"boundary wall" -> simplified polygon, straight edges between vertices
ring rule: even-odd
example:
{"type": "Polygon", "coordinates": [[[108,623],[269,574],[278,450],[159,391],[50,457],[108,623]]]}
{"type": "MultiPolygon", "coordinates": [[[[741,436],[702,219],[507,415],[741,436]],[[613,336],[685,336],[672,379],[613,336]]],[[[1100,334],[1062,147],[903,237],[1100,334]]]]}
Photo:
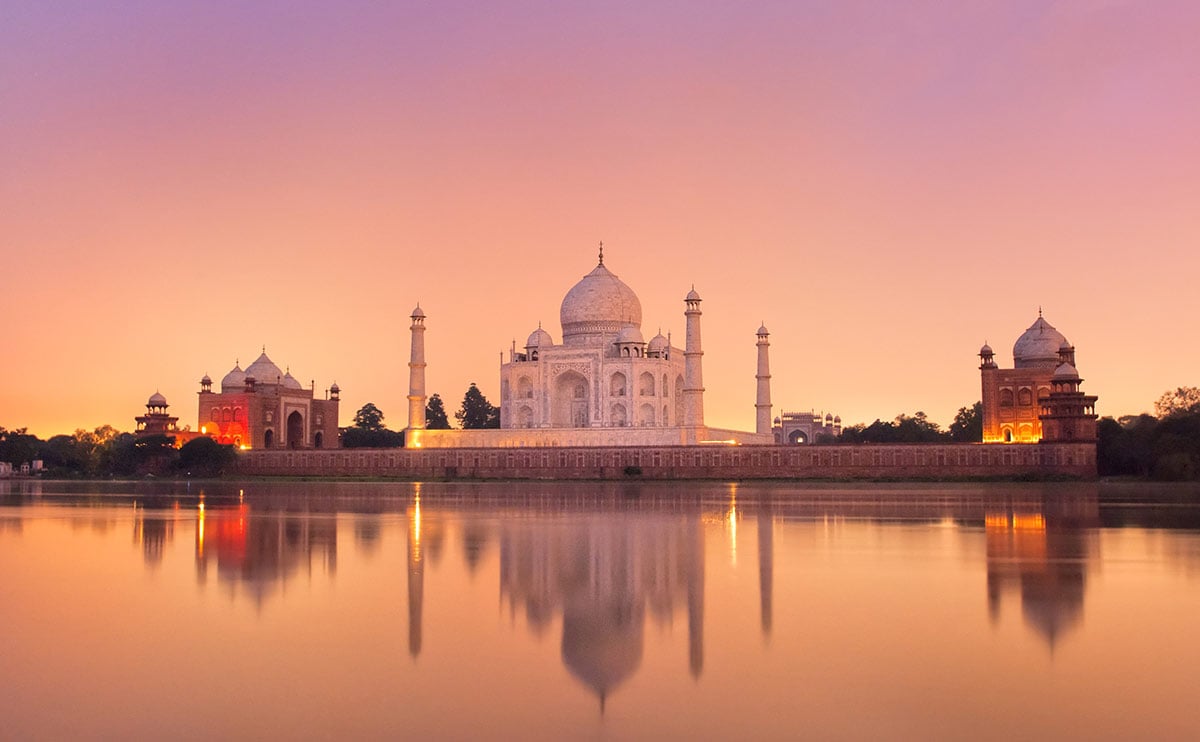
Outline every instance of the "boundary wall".
{"type": "Polygon", "coordinates": [[[1046,477],[1093,479],[1097,476],[1095,443],[917,444],[766,446],[706,445],[702,446],[382,449],[270,450],[249,451],[239,454],[238,474],[285,476],[354,476],[414,479],[472,478],[491,479],[712,479],[735,480],[768,479],[942,479],[1046,477]],[[628,468],[636,468],[640,473],[626,474],[628,468]]]}

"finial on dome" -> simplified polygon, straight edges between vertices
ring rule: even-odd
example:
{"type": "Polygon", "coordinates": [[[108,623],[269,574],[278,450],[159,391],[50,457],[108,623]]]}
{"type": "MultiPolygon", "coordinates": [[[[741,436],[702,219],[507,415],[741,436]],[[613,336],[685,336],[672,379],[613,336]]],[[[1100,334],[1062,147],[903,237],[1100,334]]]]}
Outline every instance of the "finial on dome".
{"type": "Polygon", "coordinates": [[[1042,318],[1043,316],[1042,306],[1040,305],[1039,304],[1038,312],[1039,318],[1042,318]]]}
{"type": "Polygon", "coordinates": [[[603,251],[603,243],[602,239],[599,243],[599,265],[603,265],[603,258],[604,260],[603,251]]]}

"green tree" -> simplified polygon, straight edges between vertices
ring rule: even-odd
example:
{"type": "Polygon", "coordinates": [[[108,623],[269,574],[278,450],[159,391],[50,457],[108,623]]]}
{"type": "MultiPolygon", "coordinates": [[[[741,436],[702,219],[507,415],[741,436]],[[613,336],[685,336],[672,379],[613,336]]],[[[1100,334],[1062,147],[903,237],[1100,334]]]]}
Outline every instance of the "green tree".
{"type": "Polygon", "coordinates": [[[237,455],[232,445],[223,445],[205,435],[189,441],[180,448],[177,468],[190,476],[207,477],[218,476],[232,470],[235,463],[237,455]]]}
{"type": "Polygon", "coordinates": [[[384,418],[384,413],[372,403],[368,402],[358,410],[354,417],[354,427],[368,431],[380,431],[385,429],[384,418]]]}
{"type": "Polygon", "coordinates": [[[982,402],[976,402],[970,408],[964,407],[960,408],[949,428],[951,439],[956,442],[981,442],[983,429],[982,402]]]}
{"type": "Polygon", "coordinates": [[[1165,392],[1154,404],[1155,414],[1158,418],[1166,418],[1176,414],[1185,413],[1200,413],[1200,388],[1194,387],[1180,387],[1172,391],[1165,392]]]}
{"type": "Polygon", "coordinates": [[[454,414],[463,429],[500,428],[499,409],[492,405],[477,387],[476,383],[472,382],[464,396],[462,407],[454,414]]]}
{"type": "Polygon", "coordinates": [[[426,427],[429,429],[450,429],[450,425],[443,401],[436,392],[429,397],[426,407],[426,427]]]}

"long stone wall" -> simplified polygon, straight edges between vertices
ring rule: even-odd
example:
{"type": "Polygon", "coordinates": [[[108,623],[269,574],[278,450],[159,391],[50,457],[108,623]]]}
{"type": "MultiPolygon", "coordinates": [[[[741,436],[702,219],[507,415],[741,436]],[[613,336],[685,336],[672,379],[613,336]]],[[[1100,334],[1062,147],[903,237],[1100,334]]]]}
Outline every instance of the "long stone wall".
{"type": "Polygon", "coordinates": [[[717,479],[730,480],[767,479],[937,479],[1025,477],[1071,477],[1089,479],[1097,477],[1095,443],[1040,443],[1036,444],[910,444],[842,446],[684,446],[628,447],[373,449],[247,451],[239,456],[239,473],[251,475],[395,477],[409,479],[474,478],[503,479],[717,479]]]}

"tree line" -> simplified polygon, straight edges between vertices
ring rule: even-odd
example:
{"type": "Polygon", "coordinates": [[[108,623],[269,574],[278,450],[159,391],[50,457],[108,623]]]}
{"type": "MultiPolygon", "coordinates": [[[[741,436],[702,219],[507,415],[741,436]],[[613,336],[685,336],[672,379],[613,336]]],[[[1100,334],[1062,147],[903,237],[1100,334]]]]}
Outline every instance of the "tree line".
{"type": "MultiPolygon", "coordinates": [[[[0,427],[0,459],[15,466],[42,459],[47,475],[61,477],[96,477],[156,475],[218,476],[232,470],[237,457],[232,447],[201,436],[176,449],[173,438],[162,436],[138,437],[106,425],[91,431],[80,429],[69,435],[57,435],[43,441],[23,428],[11,430],[0,427]]],[[[1128,476],[1169,480],[1200,480],[1200,387],[1181,387],[1162,395],[1154,404],[1155,413],[1101,418],[1098,424],[1097,459],[1100,476],[1128,476]]],[[[922,412],[843,428],[840,435],[821,434],[812,443],[819,445],[894,443],[980,442],[982,438],[982,403],[960,408],[946,431],[922,412]]],[[[343,447],[403,447],[403,432],[387,429],[382,411],[370,401],[356,412],[353,425],[342,431],[343,447]]],[[[499,409],[487,400],[475,383],[471,383],[454,418],[463,429],[499,428],[499,409]]],[[[443,399],[436,393],[428,398],[425,411],[427,429],[447,429],[451,427],[443,399]]]]}
{"type": "Polygon", "coordinates": [[[177,475],[203,477],[218,476],[232,470],[236,457],[232,446],[220,444],[208,437],[195,438],[177,449],[173,437],[161,435],[141,437],[105,425],[90,431],[79,429],[70,435],[60,434],[43,441],[23,428],[9,431],[0,426],[0,460],[17,466],[40,459],[47,475],[65,478],[98,478],[155,475],[177,475]]]}
{"type": "MultiPolygon", "coordinates": [[[[400,447],[404,445],[403,432],[388,429],[384,419],[384,414],[373,402],[368,402],[356,412],[353,424],[342,432],[341,444],[346,448],[367,447],[377,448],[400,447]]],[[[465,393],[461,406],[453,415],[462,429],[500,428],[500,410],[489,401],[478,388],[476,382],[471,382],[465,393]]],[[[426,428],[435,430],[451,428],[444,402],[438,393],[434,393],[428,398],[425,410],[426,428]]]]}

